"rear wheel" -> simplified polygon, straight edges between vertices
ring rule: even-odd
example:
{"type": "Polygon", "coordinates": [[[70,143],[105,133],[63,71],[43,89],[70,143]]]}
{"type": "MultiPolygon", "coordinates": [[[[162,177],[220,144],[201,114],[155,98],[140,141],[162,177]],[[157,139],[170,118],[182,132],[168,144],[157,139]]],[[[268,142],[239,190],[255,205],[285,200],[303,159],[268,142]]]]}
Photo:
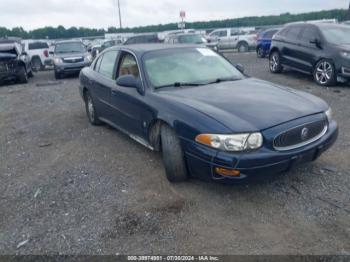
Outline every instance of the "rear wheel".
{"type": "Polygon", "coordinates": [[[249,50],[249,46],[246,42],[242,42],[240,43],[239,43],[237,47],[238,51],[238,52],[242,53],[244,52],[248,52],[249,50]]]}
{"type": "Polygon", "coordinates": [[[89,121],[92,125],[100,125],[101,123],[100,119],[99,121],[98,115],[96,111],[95,105],[91,96],[89,92],[90,91],[86,91],[84,96],[85,102],[86,111],[89,121]]]}
{"type": "Polygon", "coordinates": [[[21,66],[19,70],[18,77],[19,83],[26,84],[24,83],[28,83],[28,76],[26,70],[24,66],[21,66]]]}
{"type": "Polygon", "coordinates": [[[322,59],[315,66],[313,74],[315,82],[319,85],[324,86],[332,86],[336,84],[337,80],[337,76],[336,71],[334,65],[332,61],[327,59],[322,59]]]}
{"type": "Polygon", "coordinates": [[[269,62],[269,67],[271,72],[274,73],[281,73],[283,69],[282,64],[281,66],[280,56],[279,52],[275,51],[270,55],[269,62]]]}
{"type": "Polygon", "coordinates": [[[167,178],[170,182],[180,182],[184,181],[188,179],[188,175],[183,151],[179,140],[174,130],[167,125],[163,124],[161,128],[161,141],[163,160],[164,165],[167,178]]]}
{"type": "Polygon", "coordinates": [[[260,46],[259,48],[258,46],[257,52],[257,56],[260,58],[265,58],[266,55],[263,48],[260,46]]]}

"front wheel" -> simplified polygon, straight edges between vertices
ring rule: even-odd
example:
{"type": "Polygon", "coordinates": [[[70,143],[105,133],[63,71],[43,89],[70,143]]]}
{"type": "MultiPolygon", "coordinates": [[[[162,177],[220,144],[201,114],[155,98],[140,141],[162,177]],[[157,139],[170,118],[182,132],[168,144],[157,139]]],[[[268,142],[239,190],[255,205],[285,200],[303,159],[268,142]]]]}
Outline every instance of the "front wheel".
{"type": "Polygon", "coordinates": [[[269,67],[271,72],[274,73],[281,73],[283,69],[282,64],[281,66],[280,56],[279,52],[275,51],[270,55],[269,62],[269,67]]]}
{"type": "Polygon", "coordinates": [[[316,65],[313,73],[314,79],[317,84],[321,86],[332,86],[336,84],[337,80],[337,76],[335,67],[332,61],[327,59],[321,59],[316,65]]]}
{"type": "Polygon", "coordinates": [[[161,128],[161,140],[163,161],[167,178],[171,182],[180,182],[184,181],[188,179],[188,175],[184,157],[184,153],[181,146],[180,142],[174,130],[167,125],[163,125],[161,128]]]}
{"type": "Polygon", "coordinates": [[[19,70],[18,77],[19,83],[25,84],[28,83],[28,76],[26,70],[24,66],[21,66],[19,70]]]}
{"type": "Polygon", "coordinates": [[[257,56],[260,58],[265,58],[266,55],[262,47],[259,47],[257,50],[257,56]]]}
{"type": "Polygon", "coordinates": [[[85,95],[84,96],[85,102],[85,106],[87,115],[89,122],[93,125],[100,125],[101,123],[101,121],[99,119],[98,114],[97,114],[95,105],[91,96],[89,92],[90,91],[86,91],[85,95]]]}

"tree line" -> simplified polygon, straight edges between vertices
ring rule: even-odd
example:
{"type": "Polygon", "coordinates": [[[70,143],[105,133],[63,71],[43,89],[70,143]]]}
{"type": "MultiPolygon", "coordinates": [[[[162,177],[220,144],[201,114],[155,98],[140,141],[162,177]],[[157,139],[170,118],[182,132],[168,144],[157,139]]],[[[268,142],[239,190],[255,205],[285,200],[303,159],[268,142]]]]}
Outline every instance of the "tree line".
{"type": "MultiPolygon", "coordinates": [[[[28,31],[25,30],[21,27],[16,27],[12,29],[8,29],[4,27],[0,27],[0,37],[19,37],[25,39],[51,39],[74,38],[81,37],[104,36],[105,33],[119,33],[132,32],[137,33],[158,32],[178,29],[176,23],[153,25],[130,28],[124,28],[120,29],[115,27],[109,27],[107,30],[103,29],[94,29],[82,27],[74,27],[66,28],[62,26],[54,27],[46,27],[28,31]]],[[[250,27],[276,25],[280,25],[291,22],[311,20],[330,19],[334,18],[342,21],[350,19],[348,10],[344,9],[335,9],[330,10],[296,14],[285,13],[280,15],[258,16],[238,18],[221,20],[193,22],[186,23],[186,28],[197,29],[223,28],[226,27],[250,27]]]]}

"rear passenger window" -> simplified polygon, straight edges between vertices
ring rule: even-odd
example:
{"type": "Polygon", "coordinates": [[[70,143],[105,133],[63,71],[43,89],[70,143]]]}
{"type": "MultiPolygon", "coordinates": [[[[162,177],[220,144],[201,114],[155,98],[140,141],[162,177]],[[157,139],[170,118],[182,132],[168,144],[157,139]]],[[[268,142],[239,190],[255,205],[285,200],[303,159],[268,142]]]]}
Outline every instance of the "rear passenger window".
{"type": "Polygon", "coordinates": [[[114,68],[116,60],[118,53],[118,51],[110,51],[105,53],[104,53],[103,57],[101,60],[99,68],[99,73],[111,79],[113,79],[114,73],[114,68]]]}
{"type": "Polygon", "coordinates": [[[288,40],[294,41],[299,39],[301,31],[301,27],[291,27],[288,32],[287,37],[288,40]]]}
{"type": "Polygon", "coordinates": [[[312,27],[306,27],[303,31],[301,36],[301,40],[304,44],[305,43],[309,44],[311,40],[319,39],[319,35],[316,29],[312,27]]]}
{"type": "Polygon", "coordinates": [[[28,48],[29,50],[44,49],[48,49],[49,47],[47,43],[43,42],[32,42],[34,43],[30,43],[28,44],[28,48]]]}
{"type": "Polygon", "coordinates": [[[103,57],[103,55],[101,55],[96,62],[94,66],[94,70],[98,72],[100,67],[101,62],[103,57]]]}

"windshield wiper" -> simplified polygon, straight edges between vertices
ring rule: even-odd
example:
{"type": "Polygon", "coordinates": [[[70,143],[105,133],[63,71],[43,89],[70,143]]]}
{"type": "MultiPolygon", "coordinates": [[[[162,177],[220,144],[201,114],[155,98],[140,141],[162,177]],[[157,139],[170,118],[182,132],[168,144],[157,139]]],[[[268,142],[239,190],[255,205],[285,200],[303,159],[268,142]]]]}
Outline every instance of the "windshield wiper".
{"type": "Polygon", "coordinates": [[[169,87],[180,87],[193,86],[197,86],[206,85],[204,84],[198,83],[182,82],[175,82],[175,83],[167,85],[159,86],[155,88],[157,89],[169,87]]]}
{"type": "Polygon", "coordinates": [[[216,80],[206,83],[207,84],[215,84],[223,82],[227,82],[234,81],[242,80],[242,78],[217,78],[216,80]]]}

